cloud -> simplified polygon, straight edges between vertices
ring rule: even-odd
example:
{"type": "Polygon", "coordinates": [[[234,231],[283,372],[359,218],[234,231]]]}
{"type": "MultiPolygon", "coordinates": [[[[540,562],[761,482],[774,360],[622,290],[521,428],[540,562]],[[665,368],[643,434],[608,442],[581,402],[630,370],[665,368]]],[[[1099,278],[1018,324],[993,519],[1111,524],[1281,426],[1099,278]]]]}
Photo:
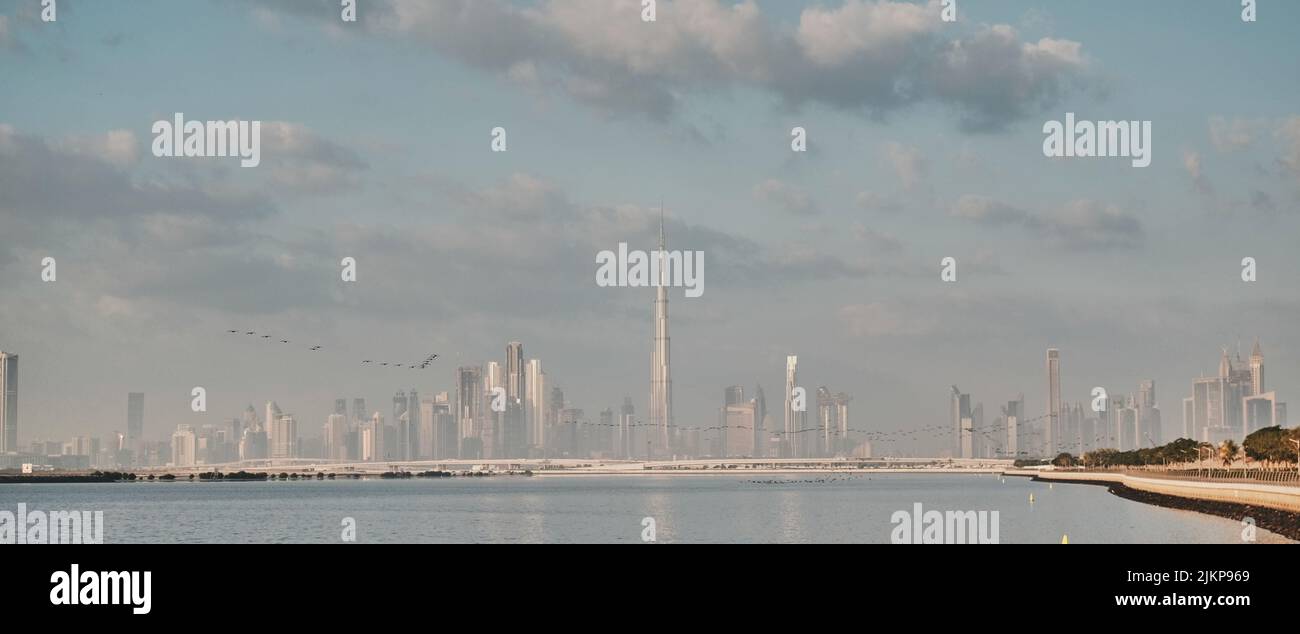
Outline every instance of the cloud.
{"type": "Polygon", "coordinates": [[[892,235],[872,229],[859,222],[854,222],[851,228],[853,238],[857,241],[864,244],[874,252],[895,253],[902,251],[903,247],[902,242],[892,235]]]}
{"type": "Polygon", "coordinates": [[[954,205],[951,211],[953,217],[969,220],[983,225],[997,227],[1011,224],[1018,225],[1027,225],[1036,224],[1031,214],[1025,211],[987,197],[974,195],[963,195],[954,205]]]}
{"type": "Polygon", "coordinates": [[[1293,116],[1284,120],[1275,134],[1284,142],[1284,154],[1279,160],[1282,166],[1300,179],[1300,116],[1293,116]]]}
{"type": "MultiPolygon", "coordinates": [[[[938,19],[937,0],[921,4],[888,0],[847,0],[838,7],[805,7],[795,25],[785,24],[764,13],[756,1],[686,0],[659,3],[656,23],[642,23],[637,0],[549,0],[529,5],[499,0],[375,0],[367,5],[362,26],[378,36],[412,38],[467,66],[563,94],[609,114],[635,112],[663,122],[673,117],[691,95],[729,90],[736,87],[766,91],[793,107],[814,103],[874,116],[919,103],[937,103],[956,110],[962,127],[970,131],[996,130],[1052,105],[1073,88],[1086,86],[1090,81],[1090,64],[1078,42],[1047,38],[1028,43],[1009,25],[983,25],[951,38],[938,19]]],[[[275,4],[274,10],[322,20],[338,11],[326,0],[298,0],[275,4]]]]}
{"type": "Polygon", "coordinates": [[[1053,245],[1073,250],[1088,251],[1137,248],[1144,241],[1145,233],[1141,221],[1133,215],[1125,213],[1115,206],[1085,199],[1071,201],[1053,212],[1037,214],[982,196],[964,195],[953,206],[949,215],[990,227],[1018,226],[1036,236],[1046,239],[1053,245]]]}
{"type": "Polygon", "coordinates": [[[237,220],[268,216],[275,208],[270,200],[260,195],[244,193],[186,179],[156,177],[138,180],[125,168],[135,160],[136,144],[133,134],[118,131],[97,137],[73,137],[48,141],[16,131],[12,126],[0,124],[0,211],[35,218],[120,218],[152,213],[198,214],[237,220]]]}
{"type": "Polygon", "coordinates": [[[1192,179],[1193,185],[1197,191],[1203,195],[1209,196],[1213,196],[1214,192],[1213,188],[1204,174],[1202,170],[1201,157],[1199,153],[1194,151],[1187,151],[1184,155],[1184,168],[1192,179]]]}
{"type": "Polygon", "coordinates": [[[135,134],[128,130],[114,130],[102,135],[80,136],[69,136],[52,143],[58,151],[72,155],[89,157],[119,167],[129,167],[139,160],[139,145],[135,134]]]}
{"type": "Polygon", "coordinates": [[[899,211],[904,207],[898,201],[876,192],[868,191],[863,191],[858,193],[855,199],[855,204],[861,209],[868,211],[872,211],[895,212],[899,211]]]}
{"type": "Polygon", "coordinates": [[[356,187],[361,183],[359,173],[368,169],[368,164],[353,150],[324,138],[301,124],[273,120],[262,124],[262,153],[271,184],[279,190],[300,194],[325,195],[356,187]]]}
{"type": "Polygon", "coordinates": [[[754,197],[761,202],[774,206],[788,213],[798,216],[809,216],[819,214],[821,209],[805,190],[797,186],[775,179],[769,179],[755,186],[754,191],[754,197]]]}
{"type": "Polygon", "coordinates": [[[919,149],[892,142],[886,145],[886,155],[904,189],[910,191],[915,189],[928,172],[928,163],[921,155],[919,149]]]}
{"type": "Polygon", "coordinates": [[[1264,120],[1252,119],[1234,118],[1230,120],[1220,116],[1213,116],[1209,122],[1209,131],[1211,142],[1219,152],[1228,153],[1242,150],[1252,145],[1265,124],[1264,120]]]}
{"type": "Polygon", "coordinates": [[[873,302],[843,306],[839,309],[838,316],[850,335],[854,337],[877,337],[918,336],[928,334],[938,327],[939,321],[935,313],[927,311],[917,311],[896,302],[873,302]]]}

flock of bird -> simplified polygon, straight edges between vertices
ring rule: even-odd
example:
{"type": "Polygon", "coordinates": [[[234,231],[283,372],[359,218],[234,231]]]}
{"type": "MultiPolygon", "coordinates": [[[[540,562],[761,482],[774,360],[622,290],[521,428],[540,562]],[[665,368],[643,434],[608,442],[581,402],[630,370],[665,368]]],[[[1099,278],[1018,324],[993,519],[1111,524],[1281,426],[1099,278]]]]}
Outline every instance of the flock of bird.
{"type": "MultiPolygon", "coordinates": [[[[361,365],[370,365],[378,367],[385,367],[400,368],[412,370],[426,370],[440,356],[434,352],[421,361],[410,363],[403,363],[381,362],[370,360],[363,360],[361,365]]],[[[278,338],[268,334],[260,334],[255,331],[245,331],[244,336],[256,337],[268,341],[278,341],[282,344],[293,344],[291,340],[278,338]]],[[[311,345],[308,350],[314,352],[322,349],[322,345],[311,345]]],[[[226,330],[228,334],[239,334],[241,330],[226,330]]]]}

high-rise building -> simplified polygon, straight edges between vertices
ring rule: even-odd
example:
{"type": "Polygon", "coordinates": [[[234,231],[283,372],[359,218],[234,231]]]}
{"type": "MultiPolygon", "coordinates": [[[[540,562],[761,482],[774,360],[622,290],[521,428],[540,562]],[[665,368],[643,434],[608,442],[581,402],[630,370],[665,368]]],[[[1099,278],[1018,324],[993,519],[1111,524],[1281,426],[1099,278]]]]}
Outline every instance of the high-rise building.
{"type": "Polygon", "coordinates": [[[366,409],[364,398],[354,398],[353,401],[352,420],[355,425],[359,425],[367,419],[369,415],[366,409]]]}
{"type": "Polygon", "coordinates": [[[360,425],[359,434],[359,444],[360,460],[365,461],[378,461],[383,459],[383,433],[384,423],[382,415],[378,412],[374,412],[373,417],[360,425]]]}
{"type": "Polygon", "coordinates": [[[817,390],[817,417],[816,434],[817,442],[813,452],[816,457],[824,457],[832,453],[833,441],[838,429],[837,417],[838,411],[833,402],[833,397],[828,387],[820,386],[817,390]]]}
{"type": "Polygon", "coordinates": [[[0,351],[0,454],[19,451],[18,442],[18,410],[17,406],[18,392],[18,355],[0,351]]]}
{"type": "Polygon", "coordinates": [[[1018,395],[1017,399],[1008,402],[1002,410],[1006,434],[1006,443],[1002,456],[1016,459],[1020,458],[1025,449],[1028,445],[1026,435],[1026,430],[1022,424],[1024,417],[1024,393],[1018,395]]]}
{"type": "Polygon", "coordinates": [[[268,401],[265,406],[265,412],[264,427],[266,434],[267,458],[275,458],[275,451],[276,436],[277,432],[276,427],[282,415],[281,411],[277,404],[273,401],[268,401]]]}
{"type": "Polygon", "coordinates": [[[482,396],[484,389],[482,368],[463,366],[457,369],[455,396],[456,415],[458,427],[458,444],[457,457],[469,458],[478,456],[478,442],[482,424],[480,408],[483,402],[482,396]]]}
{"type": "Polygon", "coordinates": [[[626,396],[621,408],[618,422],[619,436],[619,449],[616,456],[623,459],[631,459],[636,455],[637,441],[636,428],[634,418],[634,407],[630,396],[626,396]]]}
{"type": "Polygon", "coordinates": [[[950,390],[950,410],[954,434],[953,457],[971,458],[967,450],[968,446],[967,436],[973,432],[973,420],[970,394],[963,394],[956,385],[951,385],[950,390]],[[971,430],[969,432],[966,420],[970,419],[971,430]]]}
{"type": "Polygon", "coordinates": [[[544,373],[541,368],[541,363],[539,359],[531,359],[527,364],[524,385],[524,418],[527,431],[526,442],[530,450],[540,450],[544,443],[545,399],[544,373]]]}
{"type": "Polygon", "coordinates": [[[276,420],[271,442],[271,459],[293,459],[298,457],[298,428],[296,420],[293,415],[280,415],[276,420]]]}
{"type": "Polygon", "coordinates": [[[128,393],[127,434],[128,448],[133,451],[139,451],[141,443],[144,437],[144,417],[145,395],[141,393],[128,393]]]}
{"type": "Polygon", "coordinates": [[[194,466],[196,462],[196,436],[191,425],[181,424],[173,434],[171,444],[172,455],[171,460],[172,465],[178,467],[194,466]]]}
{"type": "Polygon", "coordinates": [[[751,400],[747,402],[729,403],[723,407],[724,421],[720,455],[727,457],[749,457],[754,455],[754,435],[751,430],[757,425],[756,416],[756,401],[751,400]]]}
{"type": "Polygon", "coordinates": [[[1247,368],[1238,355],[1236,364],[1231,360],[1226,347],[1222,349],[1218,375],[1214,377],[1202,377],[1194,380],[1193,385],[1192,423],[1196,441],[1217,443],[1228,438],[1241,442],[1247,434],[1247,421],[1244,412],[1244,398],[1252,396],[1257,382],[1261,388],[1264,381],[1262,353],[1252,356],[1252,367],[1247,368]]]}
{"type": "Polygon", "coordinates": [[[1052,348],[1047,350],[1047,364],[1048,392],[1044,442],[1045,455],[1050,458],[1054,458],[1058,454],[1057,447],[1061,422],[1060,418],[1062,407],[1061,395],[1059,350],[1052,348]]]}
{"type": "Polygon", "coordinates": [[[407,414],[410,403],[404,391],[399,390],[392,399],[392,422],[396,428],[392,434],[394,443],[386,448],[390,454],[386,458],[403,460],[407,458],[408,444],[410,436],[410,420],[407,414]]]}
{"type": "Polygon", "coordinates": [[[502,452],[505,457],[514,458],[527,457],[527,448],[529,444],[529,431],[527,426],[525,401],[527,397],[527,366],[522,343],[515,341],[507,344],[504,383],[506,394],[506,410],[503,417],[502,452]]]}
{"type": "Polygon", "coordinates": [[[798,358],[794,355],[788,355],[786,368],[784,426],[782,436],[782,457],[791,458],[802,457],[801,432],[805,426],[802,415],[806,413],[806,403],[804,411],[795,411],[794,389],[797,385],[797,372],[798,358]]]}
{"type": "Polygon", "coordinates": [[[562,389],[558,386],[552,386],[546,401],[547,413],[545,436],[546,455],[553,455],[550,449],[558,437],[560,430],[560,414],[565,407],[565,401],[562,389]]]}
{"type": "Polygon", "coordinates": [[[1264,364],[1264,357],[1258,340],[1256,340],[1249,360],[1251,379],[1251,387],[1250,396],[1255,396],[1264,394],[1266,389],[1265,385],[1264,364]]]}
{"type": "Polygon", "coordinates": [[[755,391],[755,401],[756,405],[755,418],[755,424],[753,429],[755,457],[770,457],[770,431],[767,427],[767,411],[765,397],[762,387],[758,384],[755,391]]]}
{"type": "Polygon", "coordinates": [[[507,398],[512,401],[522,402],[526,389],[526,368],[522,343],[516,341],[508,342],[506,350],[505,383],[507,398]]]}
{"type": "Polygon", "coordinates": [[[324,441],[322,457],[328,460],[344,460],[348,459],[347,434],[349,427],[346,415],[346,399],[339,401],[344,404],[344,413],[337,412],[327,417],[327,422],[324,427],[323,434],[324,441]]]}
{"type": "Polygon", "coordinates": [[[1276,392],[1268,392],[1252,396],[1243,397],[1242,410],[1245,418],[1243,438],[1254,432],[1267,427],[1278,425],[1277,416],[1276,392]]]}
{"type": "Polygon", "coordinates": [[[670,438],[676,433],[672,409],[672,388],[670,368],[670,346],[668,304],[668,287],[666,259],[666,245],[663,222],[661,216],[659,250],[655,257],[660,257],[659,280],[654,280],[655,292],[650,391],[649,423],[652,434],[651,441],[654,453],[661,456],[672,455],[673,449],[670,438]]]}
{"type": "Polygon", "coordinates": [[[335,399],[334,414],[343,415],[346,419],[347,411],[347,398],[335,399]]]}
{"type": "Polygon", "coordinates": [[[419,458],[421,442],[420,435],[422,431],[422,412],[418,393],[413,387],[408,393],[408,405],[407,409],[408,425],[408,431],[405,444],[406,448],[404,455],[405,459],[413,460],[419,458]]]}

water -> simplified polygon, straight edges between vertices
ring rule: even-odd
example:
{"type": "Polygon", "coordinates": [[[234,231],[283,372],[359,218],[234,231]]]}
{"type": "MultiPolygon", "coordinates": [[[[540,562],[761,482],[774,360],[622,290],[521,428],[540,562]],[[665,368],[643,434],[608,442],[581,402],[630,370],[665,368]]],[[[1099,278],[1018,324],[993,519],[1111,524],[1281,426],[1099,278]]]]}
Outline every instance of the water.
{"type": "MultiPolygon", "coordinates": [[[[654,517],[658,542],[755,543],[889,543],[892,513],[921,503],[926,511],[999,511],[1001,543],[1059,543],[1067,533],[1071,543],[1242,543],[1240,521],[1157,507],[1117,498],[1098,486],[1034,482],[1024,478],[936,474],[816,475],[780,476],[724,475],[514,477],[284,482],[202,482],[91,484],[0,484],[0,510],[15,512],[20,501],[30,509],[104,511],[105,543],[340,543],[344,517],[355,518],[359,543],[563,542],[640,543],[644,517],[654,517]]],[[[1287,541],[1271,532],[1258,530],[1259,542],[1287,541]]]]}

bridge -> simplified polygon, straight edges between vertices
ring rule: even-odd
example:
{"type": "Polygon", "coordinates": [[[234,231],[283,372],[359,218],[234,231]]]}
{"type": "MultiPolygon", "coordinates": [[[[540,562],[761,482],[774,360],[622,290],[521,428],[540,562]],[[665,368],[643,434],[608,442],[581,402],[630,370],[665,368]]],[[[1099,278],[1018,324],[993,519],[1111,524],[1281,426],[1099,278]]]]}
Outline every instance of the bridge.
{"type": "Polygon", "coordinates": [[[361,462],[308,459],[251,460],[219,464],[178,467],[153,467],[134,470],[140,472],[184,474],[217,471],[228,473],[240,471],[277,473],[282,472],[304,474],[377,475],[389,472],[420,472],[424,471],[510,473],[532,472],[537,475],[576,474],[660,475],[726,471],[762,472],[791,472],[900,471],[999,473],[1014,467],[1012,459],[957,459],[912,457],[906,458],[888,457],[867,459],[845,458],[705,458],[673,460],[521,459],[458,459],[361,462]]]}

